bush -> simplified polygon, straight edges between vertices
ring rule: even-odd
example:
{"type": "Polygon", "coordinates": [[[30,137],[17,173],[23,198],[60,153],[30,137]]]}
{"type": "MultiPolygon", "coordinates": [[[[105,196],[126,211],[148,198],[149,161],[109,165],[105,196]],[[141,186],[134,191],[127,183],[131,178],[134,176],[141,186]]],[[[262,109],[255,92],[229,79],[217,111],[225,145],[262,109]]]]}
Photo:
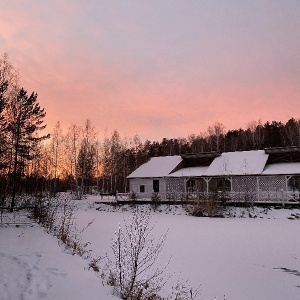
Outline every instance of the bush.
{"type": "Polygon", "coordinates": [[[35,215],[35,216],[38,221],[47,231],[49,233],[58,238],[59,242],[65,246],[73,255],[76,254],[80,256],[89,257],[89,252],[87,249],[88,243],[82,242],[82,235],[83,231],[87,229],[94,221],[89,222],[86,227],[79,231],[77,230],[76,225],[76,219],[74,215],[74,206],[72,202],[67,195],[63,195],[52,198],[44,199],[43,208],[40,213],[35,215]]]}
{"type": "Polygon", "coordinates": [[[136,201],[138,198],[137,193],[133,191],[129,194],[129,199],[133,201],[136,201]]]}
{"type": "Polygon", "coordinates": [[[159,205],[161,201],[161,199],[158,193],[154,192],[151,197],[151,204],[154,210],[156,210],[159,205]]]}
{"type": "Polygon", "coordinates": [[[186,209],[189,214],[193,216],[201,217],[205,216],[206,217],[223,217],[223,210],[222,203],[219,198],[216,194],[209,194],[208,197],[202,197],[192,202],[186,206],[186,209]]]}
{"type": "Polygon", "coordinates": [[[124,299],[132,300],[151,299],[160,299],[158,293],[170,277],[166,271],[168,263],[164,266],[156,266],[156,261],[162,249],[166,239],[166,234],[162,235],[156,244],[151,233],[154,227],[150,222],[150,211],[141,212],[136,209],[130,218],[128,223],[125,223],[125,230],[121,229],[120,224],[115,234],[111,247],[113,254],[113,260],[107,259],[107,266],[109,270],[108,284],[113,285],[117,293],[124,299]]]}
{"type": "Polygon", "coordinates": [[[196,288],[196,289],[188,285],[188,284],[187,280],[186,282],[179,282],[175,285],[177,286],[173,286],[171,295],[166,299],[168,300],[192,300],[197,299],[200,293],[200,286],[196,288]]]}

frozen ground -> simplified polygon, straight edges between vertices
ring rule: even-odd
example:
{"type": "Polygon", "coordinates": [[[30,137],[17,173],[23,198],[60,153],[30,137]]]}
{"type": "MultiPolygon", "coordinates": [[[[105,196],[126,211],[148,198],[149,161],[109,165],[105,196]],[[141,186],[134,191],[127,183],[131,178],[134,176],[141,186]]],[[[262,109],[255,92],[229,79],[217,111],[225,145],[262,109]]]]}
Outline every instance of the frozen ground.
{"type": "MultiPolygon", "coordinates": [[[[300,225],[298,209],[291,210],[235,209],[228,213],[232,218],[200,218],[188,216],[182,207],[162,206],[152,217],[155,224],[154,234],[159,236],[168,230],[167,241],[159,259],[163,264],[172,256],[169,271],[174,274],[166,288],[166,295],[179,278],[183,281],[188,279],[191,286],[201,285],[200,299],[206,300],[215,299],[223,300],[225,294],[226,300],[278,300],[286,299],[293,300],[300,299],[300,244],[299,233],[300,225]]],[[[10,226],[0,226],[0,300],[14,299],[113,299],[111,287],[103,286],[101,280],[88,267],[88,262],[82,258],[68,254],[57,242],[55,238],[47,234],[38,226],[29,224],[20,227],[10,226]]],[[[78,228],[82,228],[91,220],[96,219],[84,232],[83,240],[90,242],[93,258],[110,252],[110,243],[118,224],[130,215],[131,207],[116,208],[94,204],[99,198],[90,196],[88,200],[74,202],[77,206],[78,228]]]]}

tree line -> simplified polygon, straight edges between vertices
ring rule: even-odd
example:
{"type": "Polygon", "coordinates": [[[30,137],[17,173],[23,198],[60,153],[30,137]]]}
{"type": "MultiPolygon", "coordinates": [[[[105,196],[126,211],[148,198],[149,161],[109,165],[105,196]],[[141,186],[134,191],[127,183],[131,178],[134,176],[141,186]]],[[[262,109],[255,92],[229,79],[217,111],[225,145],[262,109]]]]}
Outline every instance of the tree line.
{"type": "Polygon", "coordinates": [[[215,151],[220,152],[255,150],[273,147],[294,146],[300,146],[300,119],[292,118],[285,123],[274,121],[264,123],[260,120],[247,123],[245,129],[225,130],[225,126],[221,122],[216,122],[205,131],[198,134],[192,134],[185,138],[163,138],[160,142],[147,140],[143,143],[139,136],[129,137],[121,137],[117,130],[107,134],[100,140],[94,126],[88,118],[81,126],[74,124],[63,130],[59,121],[53,129],[51,135],[43,134],[45,127],[43,120],[46,114],[37,101],[37,94],[33,92],[29,95],[20,85],[18,74],[8,59],[6,54],[0,61],[0,179],[1,207],[8,201],[13,208],[15,201],[16,195],[38,193],[44,191],[54,194],[61,191],[72,190],[76,197],[80,199],[84,193],[97,192],[101,191],[107,193],[118,191],[123,192],[128,192],[127,176],[151,157],[215,151]]]}
{"type": "Polygon", "coordinates": [[[106,133],[103,139],[99,140],[95,128],[89,119],[82,125],[72,125],[64,133],[59,122],[55,126],[49,142],[41,144],[39,148],[38,159],[31,162],[31,175],[37,178],[43,178],[45,184],[44,188],[55,192],[66,190],[77,191],[77,197],[80,198],[84,192],[128,192],[128,184],[126,177],[138,167],[153,157],[179,155],[189,153],[210,152],[215,151],[220,153],[225,152],[255,150],[273,147],[300,146],[300,121],[292,118],[285,123],[275,121],[263,123],[259,121],[252,121],[246,125],[246,129],[242,129],[225,131],[225,126],[218,122],[208,127],[206,132],[195,135],[190,135],[186,138],[163,138],[160,142],[147,140],[143,143],[139,136],[129,137],[122,137],[116,129],[110,134],[106,133]]]}

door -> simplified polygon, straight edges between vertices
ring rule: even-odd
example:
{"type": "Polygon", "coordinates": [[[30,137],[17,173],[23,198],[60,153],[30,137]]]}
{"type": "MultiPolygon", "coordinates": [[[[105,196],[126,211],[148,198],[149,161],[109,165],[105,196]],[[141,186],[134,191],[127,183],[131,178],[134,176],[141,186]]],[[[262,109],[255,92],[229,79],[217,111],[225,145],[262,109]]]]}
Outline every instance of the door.
{"type": "Polygon", "coordinates": [[[153,180],[153,190],[155,193],[159,193],[159,180],[153,180]]]}

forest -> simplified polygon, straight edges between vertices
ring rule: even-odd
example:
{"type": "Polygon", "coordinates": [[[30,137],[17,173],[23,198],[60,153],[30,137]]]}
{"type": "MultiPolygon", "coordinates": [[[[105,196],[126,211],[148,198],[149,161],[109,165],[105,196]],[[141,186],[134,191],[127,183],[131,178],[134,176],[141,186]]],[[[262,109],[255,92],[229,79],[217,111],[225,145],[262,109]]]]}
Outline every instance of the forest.
{"type": "Polygon", "coordinates": [[[39,105],[36,92],[29,93],[21,86],[18,72],[9,60],[8,55],[4,54],[0,61],[0,206],[15,206],[19,195],[30,194],[36,194],[46,192],[52,194],[63,191],[74,191],[79,199],[84,193],[103,192],[128,192],[128,184],[126,177],[133,171],[151,157],[215,151],[220,152],[255,150],[273,147],[300,146],[300,118],[291,118],[285,123],[278,121],[264,122],[260,120],[248,122],[243,129],[226,130],[224,124],[217,122],[208,127],[206,131],[184,137],[172,138],[164,138],[160,141],[142,141],[138,135],[131,137],[122,137],[116,129],[110,133],[106,133],[104,137],[100,138],[95,127],[89,119],[85,120],[82,124],[73,124],[68,128],[62,128],[59,120],[52,130],[46,127],[44,120],[47,111],[39,105]]]}

